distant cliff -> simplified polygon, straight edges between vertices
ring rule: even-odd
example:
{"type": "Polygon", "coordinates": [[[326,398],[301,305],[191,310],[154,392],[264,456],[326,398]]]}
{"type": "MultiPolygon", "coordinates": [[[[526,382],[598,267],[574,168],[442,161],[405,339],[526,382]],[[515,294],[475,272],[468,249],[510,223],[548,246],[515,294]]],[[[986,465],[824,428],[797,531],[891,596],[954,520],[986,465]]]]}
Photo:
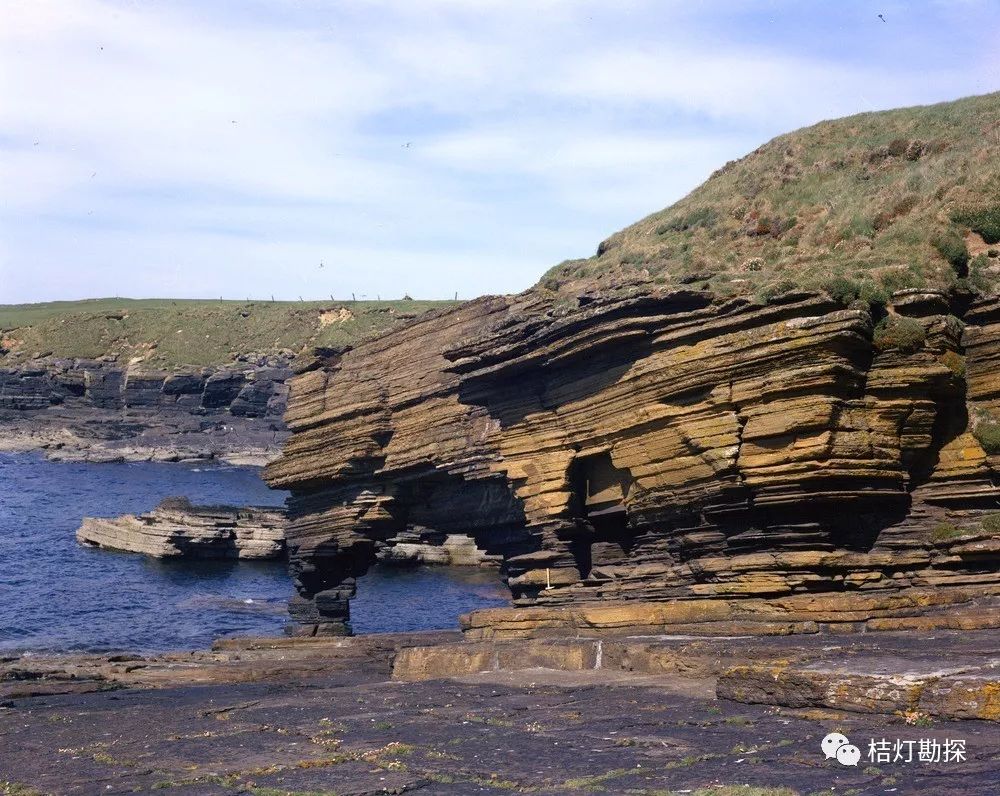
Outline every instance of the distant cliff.
{"type": "Polygon", "coordinates": [[[138,370],[103,361],[46,359],[18,368],[0,370],[0,450],[44,450],[52,458],[96,461],[150,459],[164,461],[212,458],[260,464],[274,456],[285,436],[282,416],[287,396],[286,380],[292,375],[288,357],[274,356],[221,369],[205,368],[173,372],[138,370]]]}
{"type": "Polygon", "coordinates": [[[276,455],[286,434],[282,420],[287,394],[286,382],[294,370],[312,368],[317,356],[346,351],[359,341],[446,302],[246,302],[103,299],[0,307],[0,450],[43,450],[52,458],[100,461],[122,459],[172,460],[218,458],[236,462],[263,463],[276,455]]]}

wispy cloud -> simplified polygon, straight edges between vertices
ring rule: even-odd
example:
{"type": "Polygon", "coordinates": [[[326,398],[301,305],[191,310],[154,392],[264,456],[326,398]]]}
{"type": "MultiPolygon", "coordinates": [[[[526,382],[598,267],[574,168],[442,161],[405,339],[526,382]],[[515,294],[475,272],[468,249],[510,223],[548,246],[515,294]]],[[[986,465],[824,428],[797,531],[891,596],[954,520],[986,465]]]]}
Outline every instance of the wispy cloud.
{"type": "Polygon", "coordinates": [[[561,258],[590,254],[596,241],[619,227],[680,197],[717,166],[790,127],[856,111],[942,99],[1000,88],[994,48],[998,26],[987,5],[886,5],[884,24],[867,4],[715,3],[427,0],[418,4],[383,0],[345,4],[332,2],[151,3],[108,0],[3,0],[0,49],[0,302],[110,294],[208,296],[443,295],[520,291],[561,258]],[[946,42],[959,42],[963,61],[940,57],[946,42]]]}

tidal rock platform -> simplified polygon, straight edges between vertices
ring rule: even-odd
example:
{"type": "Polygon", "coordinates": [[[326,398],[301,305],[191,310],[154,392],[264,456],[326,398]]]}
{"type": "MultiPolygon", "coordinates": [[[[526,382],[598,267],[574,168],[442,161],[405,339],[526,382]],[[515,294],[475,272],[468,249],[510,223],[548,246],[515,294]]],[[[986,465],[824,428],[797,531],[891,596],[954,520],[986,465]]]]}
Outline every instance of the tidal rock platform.
{"type": "Polygon", "coordinates": [[[285,554],[284,522],[286,517],[282,508],[273,507],[196,506],[183,496],[164,499],[153,511],[137,515],[125,515],[114,518],[85,518],[76,535],[81,544],[105,549],[141,553],[157,558],[232,559],[270,560],[283,558],[285,554]]]}
{"type": "Polygon", "coordinates": [[[525,793],[558,796],[593,794],[732,796],[803,796],[824,793],[988,796],[999,781],[998,632],[989,630],[765,637],[617,637],[614,641],[563,638],[478,642],[486,654],[471,666],[457,667],[453,648],[470,649],[457,633],[442,632],[334,638],[227,639],[208,652],[151,655],[13,656],[0,662],[0,789],[13,794],[163,793],[167,796],[330,793],[362,795],[406,792],[430,796],[525,793]],[[821,739],[836,730],[861,749],[864,759],[854,768],[822,754],[821,739]],[[963,742],[963,759],[917,758],[920,742],[939,749],[956,739],[963,742]],[[868,760],[869,743],[889,739],[889,762],[868,760]],[[893,741],[913,744],[912,761],[893,760],[893,741]],[[447,675],[440,664],[450,659],[454,671],[447,675]],[[439,650],[436,664],[427,651],[439,650]]]}
{"type": "Polygon", "coordinates": [[[401,533],[384,542],[380,542],[376,550],[376,557],[380,563],[395,566],[414,566],[419,565],[442,566],[462,566],[492,568],[499,567],[502,558],[497,555],[490,555],[476,545],[475,539],[463,534],[446,534],[427,529],[412,529],[401,533]]]}

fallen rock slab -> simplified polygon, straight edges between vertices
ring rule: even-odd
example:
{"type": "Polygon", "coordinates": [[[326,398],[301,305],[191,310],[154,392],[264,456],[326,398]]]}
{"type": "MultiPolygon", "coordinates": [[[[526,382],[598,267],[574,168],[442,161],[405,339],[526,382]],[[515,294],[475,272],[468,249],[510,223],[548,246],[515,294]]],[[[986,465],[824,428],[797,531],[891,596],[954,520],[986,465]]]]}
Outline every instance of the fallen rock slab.
{"type": "Polygon", "coordinates": [[[76,535],[81,544],[105,549],[141,553],[158,558],[185,557],[199,559],[239,559],[270,560],[283,558],[285,554],[284,509],[268,507],[194,506],[186,498],[166,498],[152,512],[136,515],[129,514],[114,518],[85,518],[76,535]]]}

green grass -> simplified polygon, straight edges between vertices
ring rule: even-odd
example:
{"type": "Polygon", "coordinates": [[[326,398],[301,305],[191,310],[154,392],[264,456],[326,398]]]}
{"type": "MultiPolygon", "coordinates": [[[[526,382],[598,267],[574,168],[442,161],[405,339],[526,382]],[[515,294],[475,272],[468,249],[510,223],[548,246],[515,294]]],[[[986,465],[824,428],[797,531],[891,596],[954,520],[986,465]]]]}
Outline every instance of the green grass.
{"type": "Polygon", "coordinates": [[[143,369],[225,365],[241,354],[272,354],[285,350],[297,353],[306,346],[349,346],[376,335],[399,322],[429,310],[454,305],[452,301],[326,301],[292,302],[104,298],[91,300],[18,305],[0,305],[0,366],[10,367],[40,356],[94,358],[110,356],[123,363],[140,357],[143,369]]]}
{"type": "Polygon", "coordinates": [[[43,796],[42,793],[29,786],[20,783],[3,780],[5,781],[0,781],[0,796],[43,796]]]}
{"type": "Polygon", "coordinates": [[[945,522],[941,522],[934,527],[931,534],[932,541],[942,542],[960,538],[970,533],[962,529],[951,523],[945,522]]]}
{"type": "MultiPolygon", "coordinates": [[[[786,787],[754,786],[744,784],[742,785],[721,785],[699,788],[693,791],[685,791],[691,796],[798,796],[798,792],[786,787]]],[[[653,792],[657,796],[662,793],[662,796],[677,796],[677,791],[663,791],[661,792],[653,792]]]]}
{"type": "MultiPolygon", "coordinates": [[[[540,286],[567,294],[616,283],[708,287],[720,294],[769,298],[791,286],[820,289],[839,277],[851,284],[833,283],[843,295],[883,303],[892,291],[907,287],[951,288],[964,276],[970,257],[966,242],[980,246],[1000,239],[1000,92],[936,105],[864,114],[826,122],[775,138],[740,160],[728,163],[682,200],[603,240],[595,257],[561,263],[546,274],[540,286]]],[[[976,274],[974,286],[980,290],[993,289],[998,277],[987,270],[976,274]]]]}
{"type": "Polygon", "coordinates": [[[594,790],[598,789],[603,790],[600,786],[612,780],[635,773],[635,769],[619,768],[598,774],[568,779],[560,786],[567,789],[582,790],[594,790]]]}
{"type": "Polygon", "coordinates": [[[873,344],[876,351],[883,352],[889,350],[897,350],[904,353],[913,353],[922,347],[926,339],[926,330],[919,320],[911,318],[890,315],[880,321],[875,328],[873,338],[873,344]]]}
{"type": "Polygon", "coordinates": [[[973,435],[983,448],[986,453],[992,455],[1000,454],[1000,423],[995,416],[985,411],[980,411],[974,418],[972,430],[973,435]]]}
{"type": "Polygon", "coordinates": [[[981,526],[984,531],[988,533],[995,534],[1000,533],[1000,513],[993,513],[982,518],[981,522],[981,526]]]}

